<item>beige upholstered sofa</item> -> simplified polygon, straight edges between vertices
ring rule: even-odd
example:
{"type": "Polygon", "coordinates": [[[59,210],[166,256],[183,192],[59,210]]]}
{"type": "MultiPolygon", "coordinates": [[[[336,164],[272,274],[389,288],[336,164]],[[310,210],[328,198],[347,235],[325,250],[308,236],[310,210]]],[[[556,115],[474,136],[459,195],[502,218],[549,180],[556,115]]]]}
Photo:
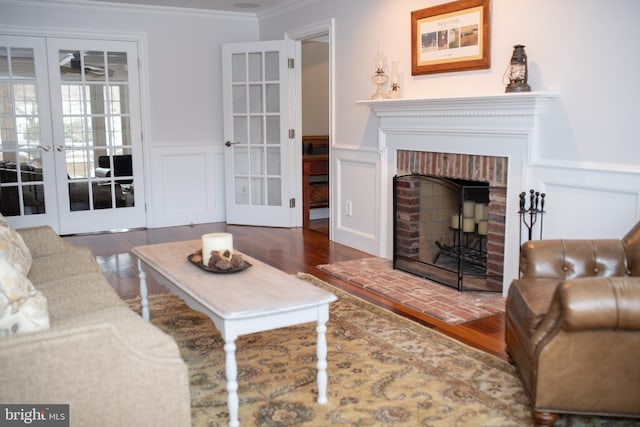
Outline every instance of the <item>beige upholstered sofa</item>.
{"type": "MultiPolygon", "coordinates": [[[[71,245],[63,240],[49,226],[17,230],[27,248],[32,261],[27,277],[33,285],[29,294],[39,296],[38,307],[44,306],[48,320],[40,318],[36,323],[26,322],[26,332],[21,332],[17,323],[8,329],[0,330],[0,402],[4,404],[69,404],[71,426],[190,426],[190,401],[187,366],[181,358],[175,341],[132,311],[117,295],[103,276],[90,250],[71,245]]],[[[4,295],[0,294],[0,316],[19,305],[17,299],[7,305],[8,296],[5,289],[4,295]]]]}

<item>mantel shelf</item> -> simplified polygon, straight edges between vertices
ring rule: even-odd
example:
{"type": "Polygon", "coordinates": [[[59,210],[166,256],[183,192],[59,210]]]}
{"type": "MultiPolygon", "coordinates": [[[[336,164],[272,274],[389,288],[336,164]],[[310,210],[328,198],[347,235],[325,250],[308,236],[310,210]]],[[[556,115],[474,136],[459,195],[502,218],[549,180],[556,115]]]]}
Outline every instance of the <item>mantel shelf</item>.
{"type": "Polygon", "coordinates": [[[468,115],[472,116],[479,115],[488,115],[492,116],[501,115],[529,115],[538,113],[542,104],[551,99],[558,98],[559,94],[544,92],[529,92],[525,93],[513,93],[482,96],[405,99],[370,100],[355,101],[358,104],[367,105],[380,117],[387,117],[449,115],[468,115]]]}

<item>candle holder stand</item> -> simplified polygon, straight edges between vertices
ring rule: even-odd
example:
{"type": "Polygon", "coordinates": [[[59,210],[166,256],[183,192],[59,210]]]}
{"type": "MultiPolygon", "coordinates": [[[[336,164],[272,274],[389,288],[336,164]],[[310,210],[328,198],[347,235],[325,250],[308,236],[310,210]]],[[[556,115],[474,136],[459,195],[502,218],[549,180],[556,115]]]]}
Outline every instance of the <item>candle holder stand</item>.
{"type": "Polygon", "coordinates": [[[478,234],[477,230],[471,231],[464,231],[457,228],[451,228],[453,235],[453,244],[451,245],[437,241],[435,243],[440,250],[433,260],[433,264],[436,264],[441,255],[447,256],[455,259],[461,261],[484,268],[486,265],[486,236],[478,234]]]}

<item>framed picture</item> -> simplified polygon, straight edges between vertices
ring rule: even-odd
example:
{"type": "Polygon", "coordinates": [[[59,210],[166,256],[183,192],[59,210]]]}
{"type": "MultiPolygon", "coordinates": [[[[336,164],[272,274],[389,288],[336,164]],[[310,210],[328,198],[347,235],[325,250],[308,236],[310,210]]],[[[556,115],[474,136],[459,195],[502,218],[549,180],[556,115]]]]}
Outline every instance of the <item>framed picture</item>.
{"type": "Polygon", "coordinates": [[[460,0],[411,12],[412,56],[412,75],[419,75],[426,74],[479,69],[485,69],[490,67],[490,0],[460,0]]]}

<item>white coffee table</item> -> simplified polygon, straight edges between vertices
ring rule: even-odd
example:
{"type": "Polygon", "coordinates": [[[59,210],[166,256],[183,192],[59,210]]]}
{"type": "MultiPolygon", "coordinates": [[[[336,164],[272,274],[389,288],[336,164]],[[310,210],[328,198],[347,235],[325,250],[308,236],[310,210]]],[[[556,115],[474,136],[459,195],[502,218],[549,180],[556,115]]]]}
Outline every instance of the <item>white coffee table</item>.
{"type": "Polygon", "coordinates": [[[217,274],[204,271],[191,263],[187,257],[201,247],[201,240],[187,241],[139,246],[131,250],[138,260],[142,315],[145,320],[149,320],[148,297],[146,274],[150,274],[171,291],[180,297],[192,308],[209,316],[224,340],[226,382],[228,396],[229,426],[239,426],[238,413],[239,401],[237,391],[237,365],[235,355],[235,340],[242,335],[309,322],[317,322],[317,367],[318,403],[326,404],[327,374],[327,362],[326,325],[329,315],[329,304],[337,299],[333,294],[247,256],[242,256],[253,266],[246,270],[231,274],[217,274]]]}

